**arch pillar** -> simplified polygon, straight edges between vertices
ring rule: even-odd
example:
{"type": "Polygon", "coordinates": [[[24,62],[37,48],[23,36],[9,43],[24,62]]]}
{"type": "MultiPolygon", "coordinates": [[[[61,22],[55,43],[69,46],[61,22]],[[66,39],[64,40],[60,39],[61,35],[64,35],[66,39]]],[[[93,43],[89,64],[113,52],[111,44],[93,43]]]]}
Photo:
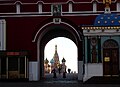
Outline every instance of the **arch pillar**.
{"type": "Polygon", "coordinates": [[[83,80],[83,42],[82,41],[78,41],[78,80],[83,80]]]}
{"type": "Polygon", "coordinates": [[[73,26],[66,22],[61,22],[59,26],[59,24],[55,24],[52,22],[50,22],[46,24],[41,27],[36,34],[34,39],[33,42],[37,42],[37,59],[36,66],[37,64],[36,72],[36,76],[38,76],[36,80],[42,80],[44,77],[44,48],[47,43],[47,42],[56,37],[66,37],[74,41],[76,44],[78,48],[78,80],[82,80],[83,78],[83,49],[82,49],[83,47],[82,40],[81,36],[82,32],[78,32],[78,31],[75,26],[73,26]]]}

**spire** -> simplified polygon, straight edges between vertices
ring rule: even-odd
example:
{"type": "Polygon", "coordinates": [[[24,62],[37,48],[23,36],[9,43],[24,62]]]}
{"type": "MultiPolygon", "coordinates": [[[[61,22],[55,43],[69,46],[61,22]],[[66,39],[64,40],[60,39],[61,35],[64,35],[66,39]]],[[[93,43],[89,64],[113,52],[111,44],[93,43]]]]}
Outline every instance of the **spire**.
{"type": "Polygon", "coordinates": [[[57,50],[57,45],[55,45],[55,53],[53,58],[54,58],[55,63],[58,63],[59,62],[59,58],[57,50]]]}
{"type": "Polygon", "coordinates": [[[55,45],[55,52],[57,52],[57,45],[55,45]]]}

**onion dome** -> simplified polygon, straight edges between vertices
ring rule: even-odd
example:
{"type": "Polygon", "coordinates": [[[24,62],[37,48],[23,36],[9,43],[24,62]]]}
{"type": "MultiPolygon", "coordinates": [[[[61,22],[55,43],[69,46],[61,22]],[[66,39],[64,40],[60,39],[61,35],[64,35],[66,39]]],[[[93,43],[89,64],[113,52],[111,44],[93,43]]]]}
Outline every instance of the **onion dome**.
{"type": "Polygon", "coordinates": [[[67,61],[63,58],[62,61],[62,63],[67,61]]]}
{"type": "Polygon", "coordinates": [[[120,16],[119,16],[115,14],[100,14],[102,15],[98,15],[95,20],[94,22],[94,26],[118,26],[119,25],[120,27],[120,16]]]}
{"type": "Polygon", "coordinates": [[[44,62],[46,63],[44,64],[48,64],[49,62],[47,58],[46,58],[44,62]]]}
{"type": "Polygon", "coordinates": [[[52,58],[50,62],[52,64],[55,62],[53,58],[52,58]]]}

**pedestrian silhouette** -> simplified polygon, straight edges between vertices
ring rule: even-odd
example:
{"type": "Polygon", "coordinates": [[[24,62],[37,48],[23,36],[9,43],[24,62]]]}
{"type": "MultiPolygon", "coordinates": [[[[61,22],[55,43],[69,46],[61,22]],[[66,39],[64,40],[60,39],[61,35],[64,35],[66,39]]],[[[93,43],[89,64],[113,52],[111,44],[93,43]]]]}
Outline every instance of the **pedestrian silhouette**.
{"type": "Polygon", "coordinates": [[[56,70],[54,68],[53,70],[53,78],[57,78],[56,74],[56,70]]]}
{"type": "Polygon", "coordinates": [[[63,78],[66,78],[66,72],[63,72],[63,78]]]}
{"type": "Polygon", "coordinates": [[[71,69],[68,69],[68,73],[72,72],[71,71],[71,69]]]}
{"type": "Polygon", "coordinates": [[[61,68],[60,67],[58,69],[60,75],[61,71],[61,68]]]}

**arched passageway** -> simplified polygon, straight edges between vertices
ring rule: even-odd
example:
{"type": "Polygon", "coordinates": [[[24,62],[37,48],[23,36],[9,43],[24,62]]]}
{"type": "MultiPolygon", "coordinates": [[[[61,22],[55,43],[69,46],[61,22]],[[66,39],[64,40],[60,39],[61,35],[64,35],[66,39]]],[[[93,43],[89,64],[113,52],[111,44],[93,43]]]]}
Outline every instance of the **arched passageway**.
{"type": "Polygon", "coordinates": [[[47,25],[41,28],[40,29],[37,33],[36,35],[37,39],[36,37],[37,45],[37,53],[38,69],[38,73],[39,79],[43,79],[44,77],[44,50],[47,43],[54,38],[59,37],[64,37],[68,38],[74,42],[76,44],[78,52],[78,59],[77,57],[78,63],[78,79],[81,80],[82,80],[83,74],[83,47],[82,38],[81,38],[82,36],[80,31],[79,31],[74,27],[67,23],[63,22],[59,24],[50,23],[46,24],[47,25]]]}
{"type": "Polygon", "coordinates": [[[73,80],[77,80],[78,70],[77,57],[78,59],[77,55],[78,57],[77,47],[75,43],[71,40],[67,38],[63,37],[58,37],[56,38],[55,38],[51,40],[46,44],[44,52],[44,72],[45,80],[70,80],[68,81],[73,80]],[[55,70],[55,74],[53,72],[54,68],[55,70]],[[56,74],[56,78],[54,78],[54,75],[56,74]],[[65,77],[63,76],[65,75],[65,77]],[[65,71],[65,74],[64,73],[65,71]]]}

